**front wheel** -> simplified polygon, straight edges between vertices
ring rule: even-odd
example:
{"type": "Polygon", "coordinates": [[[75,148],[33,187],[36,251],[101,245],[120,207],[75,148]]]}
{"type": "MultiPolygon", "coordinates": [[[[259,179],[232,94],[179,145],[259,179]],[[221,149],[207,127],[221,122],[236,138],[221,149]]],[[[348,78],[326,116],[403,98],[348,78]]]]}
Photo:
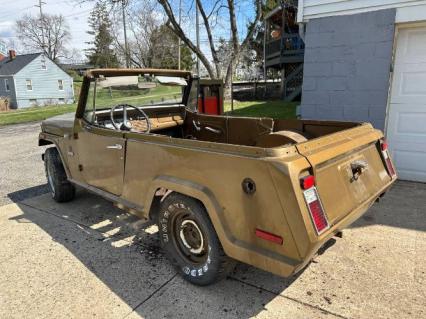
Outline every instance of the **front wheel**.
{"type": "Polygon", "coordinates": [[[46,176],[51,194],[53,199],[58,202],[64,202],[71,201],[75,196],[75,187],[69,182],[58,151],[55,147],[46,149],[44,157],[46,176]]]}
{"type": "Polygon", "coordinates": [[[197,285],[209,285],[225,277],[235,267],[235,261],[228,257],[224,252],[213,226],[203,205],[195,199],[176,193],[171,193],[161,204],[158,219],[160,242],[168,258],[182,276],[188,281],[197,285]]]}

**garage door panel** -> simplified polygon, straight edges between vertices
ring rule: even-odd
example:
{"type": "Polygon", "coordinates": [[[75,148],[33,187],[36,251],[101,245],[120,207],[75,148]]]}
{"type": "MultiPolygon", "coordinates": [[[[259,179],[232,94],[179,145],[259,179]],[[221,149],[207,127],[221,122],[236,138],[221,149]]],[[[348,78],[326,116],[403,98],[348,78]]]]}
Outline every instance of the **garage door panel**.
{"type": "Polygon", "coordinates": [[[426,28],[412,28],[400,30],[398,37],[398,44],[396,54],[402,58],[398,61],[394,61],[397,63],[413,63],[426,62],[426,28]]]}
{"type": "Polygon", "coordinates": [[[387,126],[387,136],[391,153],[400,178],[409,180],[426,182],[426,28],[414,28],[400,29],[398,33],[396,47],[397,47],[395,59],[387,126]]]}
{"type": "Polygon", "coordinates": [[[407,170],[399,169],[398,171],[398,175],[399,179],[405,180],[408,181],[423,182],[423,184],[426,180],[426,173],[423,173],[416,170],[407,170]]]}
{"type": "Polygon", "coordinates": [[[405,113],[401,113],[398,118],[397,129],[396,134],[415,134],[420,136],[426,138],[426,113],[407,112],[405,113]]]}
{"type": "Polygon", "coordinates": [[[419,98],[426,98],[426,63],[421,63],[419,64],[406,64],[395,67],[394,72],[392,90],[392,103],[406,103],[408,102],[413,104],[422,103],[419,98]]]}
{"type": "MultiPolygon", "coordinates": [[[[419,161],[425,162],[426,160],[426,154],[425,152],[417,151],[411,151],[397,149],[393,151],[393,159],[396,165],[398,165],[400,170],[409,170],[411,171],[416,166],[419,161]]],[[[419,169],[415,169],[415,171],[426,173],[426,167],[420,167],[419,169]]]]}

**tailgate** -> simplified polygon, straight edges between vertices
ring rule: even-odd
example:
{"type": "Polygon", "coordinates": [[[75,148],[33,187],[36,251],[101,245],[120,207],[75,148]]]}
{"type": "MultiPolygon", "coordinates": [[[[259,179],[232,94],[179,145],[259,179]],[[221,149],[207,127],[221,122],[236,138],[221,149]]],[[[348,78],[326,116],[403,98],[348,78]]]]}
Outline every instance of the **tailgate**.
{"type": "Polygon", "coordinates": [[[313,169],[317,190],[330,225],[335,224],[368,199],[374,196],[389,183],[392,179],[386,168],[379,141],[383,136],[381,132],[372,128],[368,123],[363,125],[319,138],[297,145],[299,153],[307,158],[313,169]]]}

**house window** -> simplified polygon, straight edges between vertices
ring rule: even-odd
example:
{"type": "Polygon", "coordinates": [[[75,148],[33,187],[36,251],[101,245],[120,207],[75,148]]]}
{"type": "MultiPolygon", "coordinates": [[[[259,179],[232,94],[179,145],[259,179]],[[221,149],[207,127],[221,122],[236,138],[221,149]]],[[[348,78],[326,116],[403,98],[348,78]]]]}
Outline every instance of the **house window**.
{"type": "Polygon", "coordinates": [[[29,99],[30,105],[35,106],[37,105],[37,99],[29,99]]]}
{"type": "Polygon", "coordinates": [[[41,62],[41,67],[44,71],[45,70],[47,69],[46,65],[46,61],[44,57],[42,57],[41,62]]]}
{"type": "Polygon", "coordinates": [[[33,89],[32,84],[32,80],[28,79],[26,81],[26,86],[28,91],[32,91],[33,89]]]}
{"type": "Polygon", "coordinates": [[[58,102],[60,103],[58,104],[65,104],[65,99],[63,98],[59,98],[58,102]]]}
{"type": "Polygon", "coordinates": [[[63,91],[64,89],[64,85],[63,80],[58,80],[58,87],[60,91],[63,91]]]}
{"type": "Polygon", "coordinates": [[[5,89],[7,92],[11,90],[10,89],[9,80],[7,79],[4,80],[5,85],[5,89]]]}

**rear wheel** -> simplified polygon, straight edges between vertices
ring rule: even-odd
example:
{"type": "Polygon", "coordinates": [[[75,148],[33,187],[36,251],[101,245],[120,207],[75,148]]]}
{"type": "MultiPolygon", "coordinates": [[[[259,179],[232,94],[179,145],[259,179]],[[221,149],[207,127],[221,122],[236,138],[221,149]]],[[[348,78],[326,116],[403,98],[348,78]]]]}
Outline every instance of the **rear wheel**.
{"type": "Polygon", "coordinates": [[[62,163],[58,150],[55,148],[47,148],[44,157],[46,176],[51,194],[53,199],[58,202],[64,202],[71,201],[75,196],[75,187],[68,181],[65,170],[62,163]]]}
{"type": "Polygon", "coordinates": [[[211,222],[203,205],[198,201],[192,198],[176,193],[172,193],[161,203],[158,221],[161,244],[166,253],[168,258],[173,264],[184,278],[190,282],[197,285],[209,285],[225,277],[235,267],[235,261],[230,258],[225,254],[211,222]]]}

